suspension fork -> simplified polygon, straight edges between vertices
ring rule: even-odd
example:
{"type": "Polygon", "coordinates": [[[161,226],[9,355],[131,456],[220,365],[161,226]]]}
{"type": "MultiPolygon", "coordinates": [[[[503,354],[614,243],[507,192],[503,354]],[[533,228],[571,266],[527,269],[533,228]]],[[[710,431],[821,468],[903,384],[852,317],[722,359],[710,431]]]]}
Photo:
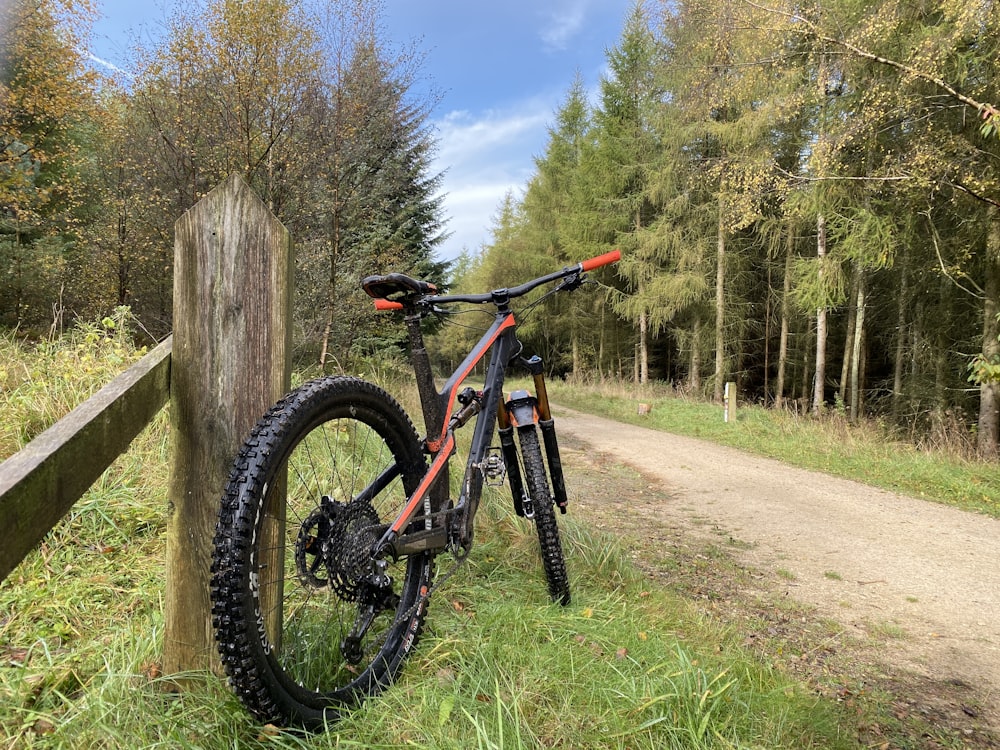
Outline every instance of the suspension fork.
{"type": "Polygon", "coordinates": [[[498,432],[504,464],[506,469],[516,514],[522,518],[525,514],[523,504],[524,490],[517,450],[513,438],[513,428],[508,413],[509,403],[502,400],[498,404],[497,415],[498,432]]]}
{"type": "Polygon", "coordinates": [[[554,423],[551,413],[544,377],[542,360],[536,355],[526,361],[526,365],[532,375],[538,401],[539,423],[542,433],[553,492],[553,498],[561,513],[566,514],[568,502],[562,465],[554,423]]]}
{"type": "Polygon", "coordinates": [[[513,438],[512,414],[517,423],[536,422],[541,429],[554,501],[564,515],[568,502],[557,439],[544,377],[543,361],[536,355],[521,362],[532,376],[535,390],[534,398],[525,392],[515,392],[507,402],[500,405],[498,412],[499,435],[505,463],[507,467],[517,515],[524,515],[523,503],[524,489],[513,438]]]}

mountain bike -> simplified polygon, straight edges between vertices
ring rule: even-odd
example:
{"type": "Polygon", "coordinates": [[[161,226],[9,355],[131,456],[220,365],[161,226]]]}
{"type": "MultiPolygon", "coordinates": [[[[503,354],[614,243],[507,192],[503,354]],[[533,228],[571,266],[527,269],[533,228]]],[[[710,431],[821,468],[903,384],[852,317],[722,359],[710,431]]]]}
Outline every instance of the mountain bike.
{"type": "Polygon", "coordinates": [[[542,285],[556,283],[546,295],[580,288],[588,271],[620,260],[616,250],[513,287],[480,294],[439,294],[435,284],[397,273],[366,278],[361,284],[379,310],[401,310],[426,431],[422,440],[404,409],[383,388],[355,377],[327,376],[307,382],[284,397],[257,423],[236,457],[223,496],[213,543],[211,592],[214,635],[231,685],[249,711],[262,720],[320,729],[391,683],[421,634],[430,595],[465,561],[473,546],[474,522],[484,485],[509,484],[516,514],[534,522],[549,594],[555,603],[569,604],[570,591],[554,507],[566,512],[567,494],[540,357],[523,358],[512,303],[542,285]],[[494,316],[491,325],[438,392],[420,324],[429,315],[444,315],[459,302],[483,307],[494,316]],[[456,497],[452,497],[448,465],[456,450],[456,431],[474,422],[465,470],[456,497]],[[503,386],[509,367],[520,365],[531,375],[535,393],[519,389],[505,396],[503,386]],[[475,366],[486,360],[485,383],[480,390],[465,384],[475,366]],[[444,552],[453,556],[452,568],[435,583],[435,561],[444,552]]]}

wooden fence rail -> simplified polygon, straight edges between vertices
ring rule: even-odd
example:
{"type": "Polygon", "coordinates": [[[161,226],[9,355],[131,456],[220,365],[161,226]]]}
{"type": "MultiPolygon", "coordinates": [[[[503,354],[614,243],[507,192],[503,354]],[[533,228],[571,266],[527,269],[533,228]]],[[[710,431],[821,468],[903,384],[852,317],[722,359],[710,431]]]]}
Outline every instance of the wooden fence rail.
{"type": "Polygon", "coordinates": [[[169,338],[61,420],[35,438],[23,449],[0,465],[0,580],[4,579],[61,519],[169,400],[171,342],[169,338]]]}
{"type": "Polygon", "coordinates": [[[233,456],[254,423],[289,387],[292,269],[291,239],[287,231],[240,177],[233,175],[175,222],[174,335],[119,377],[0,466],[0,581],[5,579],[170,399],[171,446],[164,607],[164,672],[168,675],[215,667],[208,586],[212,539],[219,500],[233,456]]]}

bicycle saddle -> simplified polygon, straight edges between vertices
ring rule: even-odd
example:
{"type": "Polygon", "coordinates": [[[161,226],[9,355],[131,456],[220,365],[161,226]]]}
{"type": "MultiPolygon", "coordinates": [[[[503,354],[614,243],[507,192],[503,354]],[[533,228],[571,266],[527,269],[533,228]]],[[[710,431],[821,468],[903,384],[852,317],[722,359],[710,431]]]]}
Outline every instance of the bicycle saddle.
{"type": "Polygon", "coordinates": [[[438,289],[433,283],[413,278],[401,273],[391,273],[386,275],[368,276],[362,282],[362,287],[368,295],[374,298],[388,298],[392,295],[399,294],[406,296],[411,294],[420,295],[437,293],[438,289]]]}

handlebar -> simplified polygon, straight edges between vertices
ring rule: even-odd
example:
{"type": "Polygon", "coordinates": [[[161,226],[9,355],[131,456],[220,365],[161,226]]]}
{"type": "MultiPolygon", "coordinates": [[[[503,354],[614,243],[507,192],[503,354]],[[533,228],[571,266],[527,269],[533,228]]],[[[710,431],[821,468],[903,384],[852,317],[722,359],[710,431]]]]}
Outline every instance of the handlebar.
{"type": "Polygon", "coordinates": [[[600,267],[614,263],[620,260],[621,256],[620,250],[614,250],[614,251],[597,256],[584,261],[579,264],[580,270],[586,272],[594,269],[600,267]]]}
{"type": "MultiPolygon", "coordinates": [[[[619,261],[621,257],[620,249],[600,255],[527,282],[509,289],[499,289],[483,294],[429,295],[422,298],[421,302],[432,305],[464,302],[475,304],[496,303],[522,296],[543,284],[587,272],[619,261]]],[[[384,299],[375,299],[376,310],[397,310],[405,308],[403,303],[384,299]]]]}

